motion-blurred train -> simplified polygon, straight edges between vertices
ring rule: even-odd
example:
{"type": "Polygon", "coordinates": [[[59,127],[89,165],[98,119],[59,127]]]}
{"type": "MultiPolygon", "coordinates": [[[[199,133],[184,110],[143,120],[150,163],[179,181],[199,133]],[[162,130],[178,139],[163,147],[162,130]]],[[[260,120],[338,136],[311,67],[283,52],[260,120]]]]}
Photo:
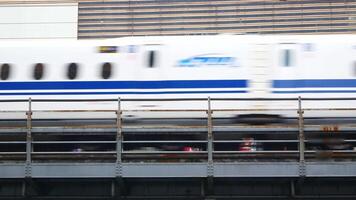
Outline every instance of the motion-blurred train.
{"type": "MultiPolygon", "coordinates": [[[[297,96],[319,98],[348,97],[356,97],[356,35],[226,35],[216,35],[214,36],[177,36],[133,37],[113,39],[80,41],[70,40],[3,41],[0,44],[0,99],[81,99],[133,99],[201,98],[297,98],[297,96]]],[[[226,102],[212,102],[212,109],[237,108],[256,110],[237,113],[233,115],[268,114],[277,114],[272,112],[258,111],[258,109],[281,108],[297,108],[298,104],[294,101],[281,102],[277,101],[252,101],[226,102]]],[[[200,102],[182,102],[137,101],[133,102],[123,102],[122,109],[163,109],[172,108],[176,109],[207,108],[207,104],[200,102]]],[[[33,103],[32,110],[68,109],[116,109],[116,102],[79,102],[70,104],[54,103],[33,103]]],[[[303,104],[307,107],[346,107],[345,102],[325,103],[321,100],[303,104]]],[[[0,102],[0,110],[27,110],[27,104],[0,102]]],[[[188,114],[170,113],[174,117],[194,116],[194,114],[188,114]]],[[[85,113],[80,117],[100,117],[97,113],[92,115],[85,113]]],[[[7,114],[0,116],[0,118],[18,118],[7,114]]],[[[154,117],[162,117],[162,113],[156,113],[154,117]]]]}

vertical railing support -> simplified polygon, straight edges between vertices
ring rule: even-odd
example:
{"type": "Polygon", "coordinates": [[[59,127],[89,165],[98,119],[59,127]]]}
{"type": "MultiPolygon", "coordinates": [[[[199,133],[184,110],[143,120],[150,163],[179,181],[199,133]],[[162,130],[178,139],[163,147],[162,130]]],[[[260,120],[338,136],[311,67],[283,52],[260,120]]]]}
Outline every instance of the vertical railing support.
{"type": "Polygon", "coordinates": [[[116,123],[117,127],[116,140],[116,175],[117,177],[121,177],[122,175],[122,139],[123,139],[122,132],[122,117],[121,102],[121,98],[118,98],[118,102],[117,100],[118,105],[116,113],[116,123]]]}
{"type": "Polygon", "coordinates": [[[299,131],[299,138],[298,136],[299,142],[299,175],[302,177],[306,176],[305,175],[305,144],[304,125],[304,112],[302,108],[302,100],[300,96],[298,98],[298,113],[299,131]]]}
{"type": "Polygon", "coordinates": [[[295,198],[296,197],[296,193],[294,180],[290,180],[290,196],[291,198],[295,198]]]}
{"type": "Polygon", "coordinates": [[[208,97],[208,106],[207,115],[208,119],[207,124],[208,131],[207,140],[208,159],[207,168],[207,190],[206,192],[210,194],[213,190],[213,185],[214,185],[213,181],[214,175],[214,171],[213,152],[213,132],[212,113],[213,113],[211,109],[211,99],[212,98],[208,97]]]}
{"type": "Polygon", "coordinates": [[[208,98],[208,109],[207,113],[208,117],[208,137],[207,135],[208,143],[208,163],[211,164],[213,163],[213,136],[212,119],[212,115],[211,104],[211,100],[209,96],[208,98]]]}
{"type": "Polygon", "coordinates": [[[25,175],[27,178],[31,177],[31,169],[32,157],[31,159],[32,151],[32,100],[33,99],[29,98],[28,103],[28,111],[26,112],[27,120],[27,125],[26,144],[26,162],[25,171],[25,175]]]}
{"type": "Polygon", "coordinates": [[[125,185],[124,181],[122,177],[122,157],[123,147],[122,140],[123,142],[122,123],[122,114],[121,103],[121,99],[119,96],[117,103],[116,120],[117,131],[116,136],[116,180],[113,186],[114,187],[112,193],[113,198],[121,199],[120,198],[121,195],[125,194],[125,185]]]}

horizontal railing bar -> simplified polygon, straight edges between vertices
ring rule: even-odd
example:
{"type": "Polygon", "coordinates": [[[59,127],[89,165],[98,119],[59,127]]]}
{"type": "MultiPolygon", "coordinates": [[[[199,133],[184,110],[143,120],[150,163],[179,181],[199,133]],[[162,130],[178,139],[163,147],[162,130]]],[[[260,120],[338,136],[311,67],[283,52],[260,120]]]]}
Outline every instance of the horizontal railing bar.
{"type": "Polygon", "coordinates": [[[114,144],[117,142],[115,141],[34,141],[31,143],[36,144],[114,144]]]}
{"type": "Polygon", "coordinates": [[[196,153],[201,154],[205,154],[208,152],[206,151],[148,151],[140,150],[136,150],[128,151],[126,150],[121,153],[126,154],[195,154],[193,153],[198,154],[196,153]]]}
{"type": "Polygon", "coordinates": [[[352,140],[351,138],[350,140],[346,139],[342,141],[347,142],[356,142],[356,140],[354,139],[352,140]]]}
{"type": "MultiPolygon", "coordinates": [[[[208,152],[206,151],[152,151],[134,150],[130,151],[126,150],[122,152],[124,153],[122,154],[192,154],[196,153],[201,154],[205,154],[208,152]]],[[[252,154],[256,153],[263,154],[269,154],[278,153],[282,154],[299,153],[299,151],[295,150],[282,150],[278,151],[274,150],[268,151],[237,151],[239,150],[233,151],[220,151],[216,150],[212,152],[215,153],[220,154],[224,153],[233,154],[231,153],[242,154],[252,154]]],[[[62,154],[66,155],[68,154],[72,155],[79,154],[114,154],[117,152],[115,151],[65,151],[41,152],[36,151],[30,153],[35,155],[40,154],[62,154]]],[[[341,153],[349,153],[356,154],[356,151],[352,150],[322,150],[318,151],[314,150],[308,150],[304,152],[307,153],[316,153],[320,152],[341,153]]],[[[0,155],[21,155],[21,154],[25,155],[27,153],[25,152],[0,152],[0,155]]]]}
{"type": "MultiPolygon", "coordinates": [[[[117,142],[115,141],[32,141],[33,144],[114,144],[117,142]]],[[[147,143],[153,144],[156,143],[207,143],[207,141],[203,140],[179,140],[175,141],[169,140],[170,141],[165,140],[165,141],[161,140],[153,141],[141,140],[137,140],[139,141],[123,141],[122,143],[132,144],[147,143]]],[[[250,142],[257,143],[293,143],[300,142],[297,140],[254,140],[250,142]]],[[[212,142],[217,143],[242,143],[249,142],[251,141],[239,140],[215,140],[212,142]]],[[[26,141],[1,141],[0,144],[26,144],[26,141]]],[[[325,140],[321,139],[314,139],[316,140],[310,139],[312,140],[305,140],[303,141],[309,143],[318,142],[322,142],[325,140]]],[[[344,139],[343,142],[356,142],[356,140],[349,139],[344,139]]]]}
{"type": "Polygon", "coordinates": [[[212,142],[217,143],[242,143],[246,142],[261,143],[283,143],[281,142],[286,143],[292,143],[299,142],[299,140],[254,140],[250,141],[242,140],[215,140],[212,142]]]}
{"type": "MultiPolygon", "coordinates": [[[[270,100],[272,101],[276,100],[277,101],[281,100],[292,101],[296,101],[299,99],[297,98],[211,98],[212,101],[251,101],[251,100],[262,101],[270,100]]],[[[122,99],[125,101],[207,101],[207,98],[166,98],[164,99],[122,99]]],[[[355,99],[356,101],[356,98],[355,99]]]]}
{"type": "Polygon", "coordinates": [[[74,110],[32,110],[33,113],[62,113],[71,112],[75,113],[80,112],[110,112],[114,113],[118,110],[76,110],[72,109],[74,110]]]}
{"type": "MultiPolygon", "coordinates": [[[[133,109],[131,110],[127,109],[123,109],[122,112],[207,112],[207,110],[205,109],[133,109]]],[[[114,113],[118,110],[76,110],[72,109],[74,110],[32,110],[33,113],[79,113],[92,112],[92,113],[101,112],[114,113]]],[[[224,112],[253,111],[295,111],[298,109],[211,109],[211,111],[216,112],[224,112]]],[[[12,111],[6,110],[8,111],[0,111],[0,113],[24,113],[24,114],[28,111],[12,111]]],[[[351,110],[346,108],[345,108],[345,110],[351,110]]]]}
{"type": "Polygon", "coordinates": [[[204,109],[135,109],[129,110],[123,109],[122,112],[205,112],[208,110],[204,109]]]}
{"type": "MultiPolygon", "coordinates": [[[[32,103],[35,102],[113,102],[118,100],[116,99],[31,99],[32,103]]],[[[20,102],[27,102],[30,100],[26,99],[12,99],[6,100],[8,99],[1,99],[0,102],[15,102],[13,103],[20,102]]]]}
{"type": "MultiPolygon", "coordinates": [[[[46,152],[42,152],[34,151],[36,152],[31,152],[31,154],[112,154],[117,153],[114,151],[66,151],[46,152]]],[[[127,151],[123,151],[123,153],[128,154],[134,154],[138,153],[140,154],[144,153],[153,154],[172,154],[187,153],[185,152],[192,153],[207,153],[207,151],[153,151],[135,150],[129,151],[131,150],[125,150],[127,151]]],[[[232,151],[223,151],[215,150],[214,153],[282,153],[280,154],[287,153],[297,153],[300,151],[283,150],[279,151],[273,150],[275,151],[238,151],[240,150],[232,151]]],[[[305,151],[305,153],[327,152],[344,153],[356,153],[356,151],[350,150],[322,150],[318,151],[305,151]]],[[[0,152],[0,156],[2,154],[6,155],[13,154],[26,154],[26,152],[0,152]]]]}
{"type": "Polygon", "coordinates": [[[192,129],[205,129],[208,127],[205,125],[200,125],[202,126],[196,125],[189,126],[185,125],[162,125],[164,126],[157,125],[148,125],[146,126],[137,126],[127,127],[123,127],[123,130],[138,129],[154,129],[158,128],[165,129],[178,129],[176,128],[183,129],[187,128],[192,129]]]}
{"type": "MultiPolygon", "coordinates": [[[[255,140],[252,142],[267,143],[277,143],[282,142],[289,143],[300,142],[297,140],[255,140]]],[[[213,141],[216,143],[240,143],[245,142],[247,141],[239,140],[230,140],[228,141],[213,141]]],[[[321,139],[311,139],[307,140],[304,140],[305,143],[311,143],[316,142],[325,143],[325,140],[321,139]]],[[[344,142],[356,142],[356,140],[349,140],[345,139],[341,141],[344,142]]],[[[333,138],[330,138],[330,141],[333,141],[333,138]]]]}
{"type": "Polygon", "coordinates": [[[215,151],[217,150],[213,151],[213,153],[229,153],[246,154],[252,154],[257,153],[262,154],[266,153],[264,154],[280,153],[282,154],[286,153],[284,154],[293,153],[299,153],[299,151],[285,150],[277,151],[273,150],[269,151],[241,151],[235,150],[237,151],[215,151]]]}
{"type": "Polygon", "coordinates": [[[228,112],[237,111],[235,112],[242,111],[297,111],[297,108],[294,109],[290,108],[292,109],[284,108],[286,109],[280,108],[273,109],[273,108],[264,109],[260,108],[262,109],[211,109],[211,111],[216,112],[228,112]]]}
{"type": "Polygon", "coordinates": [[[313,153],[324,152],[339,153],[352,153],[356,154],[356,151],[352,150],[307,150],[309,151],[305,151],[305,153],[313,153]]]}
{"type": "Polygon", "coordinates": [[[169,141],[165,140],[166,141],[161,140],[151,141],[144,140],[146,141],[122,141],[122,143],[129,143],[127,144],[132,143],[207,143],[207,141],[203,140],[188,140],[184,141],[186,140],[169,141]]]}
{"type": "Polygon", "coordinates": [[[308,111],[351,111],[349,110],[353,111],[356,110],[356,108],[304,108],[301,110],[308,111]]]}
{"type": "MultiPolygon", "coordinates": [[[[122,112],[207,112],[207,110],[205,109],[130,109],[132,110],[127,109],[123,109],[122,112]]],[[[118,110],[78,110],[72,109],[74,110],[32,110],[33,113],[81,113],[90,112],[95,113],[100,112],[113,113],[114,113],[118,110]]],[[[260,108],[262,109],[211,109],[211,111],[216,112],[236,112],[243,111],[241,112],[252,111],[296,111],[299,109],[295,108],[296,109],[290,108],[272,108],[264,109],[260,108]]],[[[356,109],[356,108],[304,108],[301,110],[308,111],[355,111],[356,109]]],[[[19,111],[13,110],[15,111],[7,110],[2,110],[0,113],[24,113],[24,114],[28,111],[19,111]]]]}
{"type": "MultiPolygon", "coordinates": [[[[251,153],[249,154],[258,153],[267,153],[265,154],[272,153],[278,153],[282,154],[295,153],[299,153],[299,151],[295,150],[296,151],[290,150],[282,150],[278,151],[274,150],[268,151],[237,151],[239,150],[233,151],[216,151],[216,150],[212,152],[215,153],[251,153]]],[[[356,155],[356,151],[352,150],[322,150],[318,151],[312,150],[303,151],[306,153],[310,153],[325,152],[342,153],[355,153],[356,155]]]]}
{"type": "MultiPolygon", "coordinates": [[[[32,141],[33,144],[114,144],[117,142],[115,141],[32,141]]],[[[141,140],[137,140],[139,141],[123,141],[122,143],[132,144],[147,143],[151,143],[149,144],[156,143],[205,143],[208,141],[202,140],[179,140],[175,141],[169,140],[170,141],[165,140],[165,141],[161,140],[153,141],[141,140]]],[[[254,140],[250,142],[257,143],[293,143],[300,142],[297,140],[254,140]]],[[[250,141],[240,140],[215,140],[212,142],[217,143],[243,143],[248,142],[250,141]]],[[[0,144],[26,144],[26,141],[0,141],[0,144]]],[[[322,142],[325,140],[321,139],[312,139],[308,140],[304,140],[304,142],[310,143],[317,142],[322,142]]],[[[356,142],[356,140],[354,139],[345,139],[341,141],[344,142],[356,142]]]]}
{"type": "MultiPolygon", "coordinates": [[[[212,101],[298,101],[298,98],[211,98],[212,101]]],[[[329,101],[350,100],[356,100],[356,98],[301,98],[302,101],[316,101],[325,100],[329,101]]]]}
{"type": "Polygon", "coordinates": [[[61,151],[55,152],[57,151],[50,152],[46,151],[48,152],[40,152],[34,151],[36,152],[31,152],[31,154],[116,154],[116,151],[61,151]]]}
{"type": "Polygon", "coordinates": [[[99,133],[102,132],[111,132],[111,133],[116,131],[116,128],[111,127],[93,126],[74,126],[70,127],[66,126],[58,127],[59,126],[55,126],[51,127],[33,127],[32,129],[32,133],[49,133],[47,132],[60,133],[66,132],[71,133],[79,133],[86,132],[84,133],[91,132],[99,133]]]}
{"type": "Polygon", "coordinates": [[[1,141],[0,144],[26,144],[26,141],[1,141]]]}
{"type": "MultiPolygon", "coordinates": [[[[43,133],[100,133],[98,132],[112,133],[116,132],[115,125],[74,125],[72,126],[61,126],[41,127],[37,126],[32,128],[32,133],[38,134],[43,133]]],[[[275,131],[282,131],[286,134],[295,134],[292,132],[298,131],[298,125],[282,125],[262,126],[248,125],[243,126],[237,125],[239,126],[217,126],[213,127],[213,131],[218,132],[234,132],[230,134],[240,135],[245,134],[246,131],[251,132],[256,132],[255,135],[262,134],[266,134],[266,132],[275,131]]],[[[123,131],[127,133],[157,132],[157,134],[160,132],[172,131],[175,132],[187,132],[198,133],[203,132],[207,130],[207,125],[197,126],[182,126],[168,126],[170,125],[160,126],[161,125],[151,126],[147,125],[145,126],[131,126],[123,127],[123,131]]],[[[317,131],[321,132],[325,132],[324,127],[332,126],[337,127],[337,131],[342,133],[344,135],[350,135],[354,133],[341,131],[356,131],[356,125],[320,125],[305,125],[304,129],[307,135],[313,132],[317,131]]],[[[24,133],[28,130],[23,126],[21,127],[0,127],[0,133],[24,133]]]]}
{"type": "Polygon", "coordinates": [[[356,140],[352,139],[348,140],[346,139],[340,140],[336,138],[335,139],[333,138],[329,138],[325,139],[313,139],[305,140],[305,142],[323,142],[327,141],[325,142],[331,141],[331,142],[333,141],[342,142],[340,141],[345,142],[356,142],[356,140]]]}
{"type": "Polygon", "coordinates": [[[0,113],[24,113],[24,114],[29,110],[19,110],[21,111],[17,110],[1,110],[0,113]]]}
{"type": "MultiPolygon", "coordinates": [[[[205,112],[208,110],[204,109],[123,109],[122,112],[205,112]]],[[[91,112],[110,112],[114,113],[118,110],[78,110],[72,109],[74,110],[32,110],[33,113],[66,113],[71,112],[69,113],[91,112]]],[[[269,108],[267,109],[212,109],[210,110],[214,112],[218,112],[249,111],[297,111],[298,109],[288,108],[282,109],[284,108],[269,108]]],[[[356,108],[304,108],[301,110],[308,111],[352,111],[356,110],[356,108]]],[[[24,113],[24,114],[28,111],[18,111],[2,110],[0,113],[24,113]]]]}
{"type": "MultiPolygon", "coordinates": [[[[83,129],[83,132],[86,128],[87,130],[94,129],[111,129],[115,128],[115,125],[74,125],[68,126],[70,125],[64,125],[66,126],[58,127],[57,128],[63,130],[78,129],[83,129]]],[[[33,132],[49,132],[55,129],[57,129],[54,127],[36,126],[37,127],[33,127],[33,132]]],[[[109,131],[112,132],[114,131],[109,131]]],[[[1,127],[0,129],[1,131],[1,127]]]]}
{"type": "MultiPolygon", "coordinates": [[[[113,99],[31,99],[31,103],[38,102],[117,102],[117,98],[113,99]]],[[[298,98],[211,98],[211,101],[298,101],[298,98]]],[[[121,98],[120,101],[207,101],[207,98],[161,98],[163,99],[155,98],[149,98],[143,99],[145,98],[139,99],[130,98],[124,99],[126,98],[121,98]]],[[[330,101],[349,100],[351,101],[356,100],[356,98],[301,98],[302,101],[330,101]]],[[[2,99],[0,102],[28,102],[28,99],[2,99]]]]}
{"type": "MultiPolygon", "coordinates": [[[[204,109],[123,109],[122,112],[205,112],[208,110],[204,109]]],[[[118,111],[116,110],[109,110],[111,109],[105,110],[78,110],[72,109],[74,110],[32,110],[33,113],[76,113],[93,112],[93,113],[97,112],[101,112],[114,113],[118,111]]],[[[264,109],[260,108],[262,109],[211,109],[211,111],[216,112],[223,112],[254,111],[296,111],[299,109],[295,108],[296,109],[290,108],[272,108],[264,109]]],[[[304,108],[301,110],[308,111],[355,111],[356,109],[356,108],[304,108]]],[[[24,114],[28,111],[6,110],[1,110],[0,113],[22,113],[24,114]]]]}
{"type": "Polygon", "coordinates": [[[0,155],[10,155],[14,154],[19,155],[23,154],[24,155],[27,153],[25,152],[0,152],[0,155]]]}
{"type": "MultiPolygon", "coordinates": [[[[52,127],[48,128],[40,127],[33,127],[32,129],[32,133],[38,134],[49,133],[57,133],[55,134],[62,133],[71,133],[75,134],[84,133],[103,133],[101,132],[110,133],[115,133],[117,129],[115,128],[105,128],[92,126],[88,127],[78,126],[80,127],[69,127],[65,126],[63,127],[52,127]]],[[[157,126],[152,127],[144,126],[142,127],[127,127],[123,128],[123,131],[131,133],[140,133],[145,132],[147,131],[151,133],[154,132],[158,134],[159,131],[173,131],[178,132],[178,131],[177,127],[157,126]],[[142,130],[145,129],[147,130],[142,130]]],[[[192,132],[190,131],[202,132],[206,131],[207,128],[203,126],[199,127],[180,127],[179,131],[182,132],[192,132]]],[[[13,128],[1,129],[0,127],[0,132],[4,132],[4,131],[13,133],[16,132],[26,132],[27,128],[13,128]]]]}

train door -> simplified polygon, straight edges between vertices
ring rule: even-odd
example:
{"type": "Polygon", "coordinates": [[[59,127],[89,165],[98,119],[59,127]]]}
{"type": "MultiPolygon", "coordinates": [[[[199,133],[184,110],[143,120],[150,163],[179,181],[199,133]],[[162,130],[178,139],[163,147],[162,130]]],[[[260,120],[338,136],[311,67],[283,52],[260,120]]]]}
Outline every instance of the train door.
{"type": "MultiPolygon", "coordinates": [[[[287,88],[294,85],[294,80],[298,79],[301,74],[297,73],[299,65],[298,60],[300,61],[300,55],[299,44],[295,43],[277,43],[274,48],[274,55],[272,84],[271,90],[274,97],[289,98],[297,98],[298,94],[293,92],[294,88],[287,88]]],[[[296,108],[297,104],[292,101],[282,101],[280,102],[274,102],[276,107],[283,108],[296,108]]]]}
{"type": "MultiPolygon", "coordinates": [[[[159,94],[160,85],[161,86],[160,81],[164,79],[164,75],[163,54],[163,45],[159,44],[145,44],[140,49],[140,66],[138,66],[135,75],[136,80],[143,81],[140,83],[145,85],[141,89],[141,93],[137,96],[140,98],[159,98],[164,94],[159,94]]],[[[155,109],[159,105],[158,102],[146,101],[148,102],[140,101],[135,105],[140,109],[155,109]]]]}
{"type": "Polygon", "coordinates": [[[276,60],[277,67],[280,69],[276,69],[279,71],[278,75],[287,78],[294,78],[297,65],[297,44],[293,43],[281,43],[277,45],[276,60]]]}

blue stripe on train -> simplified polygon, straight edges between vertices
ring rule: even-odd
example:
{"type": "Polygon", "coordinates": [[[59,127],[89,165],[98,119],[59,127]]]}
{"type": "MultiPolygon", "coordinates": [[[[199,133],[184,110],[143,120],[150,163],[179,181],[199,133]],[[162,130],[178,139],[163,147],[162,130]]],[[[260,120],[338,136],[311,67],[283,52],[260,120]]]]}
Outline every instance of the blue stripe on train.
{"type": "Polygon", "coordinates": [[[351,87],[356,87],[356,79],[301,79],[299,80],[273,80],[272,83],[272,87],[275,88],[330,88],[351,87]]]}
{"type": "Polygon", "coordinates": [[[49,81],[27,82],[0,82],[0,90],[68,90],[79,89],[77,90],[86,89],[84,90],[91,89],[188,89],[188,88],[192,89],[199,88],[199,89],[206,88],[247,88],[247,80],[163,80],[161,81],[49,81]]]}
{"type": "Polygon", "coordinates": [[[356,90],[294,90],[290,91],[272,91],[272,93],[281,94],[286,94],[303,93],[356,93],[356,90]]]}
{"type": "Polygon", "coordinates": [[[202,94],[207,93],[205,94],[210,94],[215,93],[213,94],[230,93],[245,93],[248,91],[244,90],[227,90],[225,91],[172,91],[142,92],[92,92],[26,92],[0,93],[0,95],[7,96],[20,95],[107,95],[120,94],[124,95],[133,94],[202,94]]]}

